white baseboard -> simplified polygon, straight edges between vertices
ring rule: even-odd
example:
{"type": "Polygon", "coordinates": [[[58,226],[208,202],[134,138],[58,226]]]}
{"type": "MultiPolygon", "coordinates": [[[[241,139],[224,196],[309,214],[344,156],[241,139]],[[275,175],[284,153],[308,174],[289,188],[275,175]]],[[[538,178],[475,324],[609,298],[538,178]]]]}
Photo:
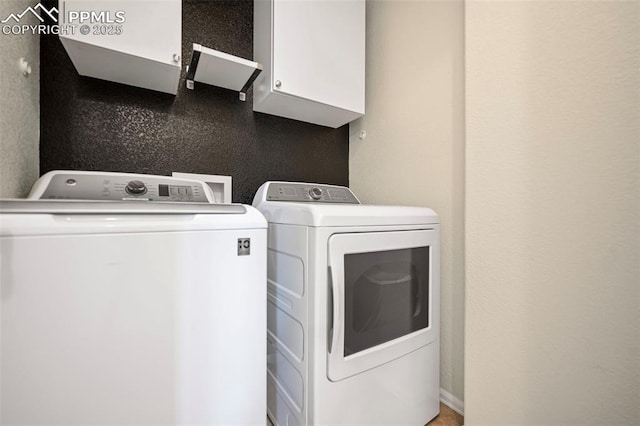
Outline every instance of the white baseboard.
{"type": "Polygon", "coordinates": [[[440,401],[461,415],[464,415],[464,404],[461,400],[454,396],[450,393],[441,388],[440,391],[440,401]]]}

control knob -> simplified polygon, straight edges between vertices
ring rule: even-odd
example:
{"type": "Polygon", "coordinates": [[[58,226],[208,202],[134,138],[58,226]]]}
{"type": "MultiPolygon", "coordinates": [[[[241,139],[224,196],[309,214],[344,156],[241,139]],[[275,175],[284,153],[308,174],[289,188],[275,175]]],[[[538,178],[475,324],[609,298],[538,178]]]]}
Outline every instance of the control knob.
{"type": "Polygon", "coordinates": [[[310,195],[312,199],[317,200],[321,199],[323,194],[323,192],[321,188],[317,187],[314,187],[309,190],[309,195],[310,195]]]}
{"type": "Polygon", "coordinates": [[[125,189],[127,193],[134,195],[139,195],[144,194],[147,192],[147,188],[143,181],[137,180],[133,180],[129,182],[128,183],[125,189]]]}

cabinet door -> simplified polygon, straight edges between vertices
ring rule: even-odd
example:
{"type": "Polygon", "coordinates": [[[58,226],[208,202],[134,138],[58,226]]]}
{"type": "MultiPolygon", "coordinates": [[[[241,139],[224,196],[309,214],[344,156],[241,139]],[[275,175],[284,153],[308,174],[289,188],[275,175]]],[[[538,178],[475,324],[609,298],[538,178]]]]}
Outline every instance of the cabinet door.
{"type": "Polygon", "coordinates": [[[181,2],[177,0],[142,1],[120,0],[60,0],[59,5],[61,24],[77,26],[74,32],[60,35],[65,38],[139,57],[163,63],[173,64],[173,54],[181,54],[181,2]],[[90,31],[86,35],[80,32],[80,25],[88,25],[90,31]],[[93,16],[88,17],[78,15],[92,12],[93,16]]]}
{"type": "Polygon", "coordinates": [[[182,5],[181,0],[161,0],[149,1],[127,0],[59,0],[58,5],[61,26],[74,29],[60,34],[60,39],[80,75],[176,94],[181,68],[181,53],[182,5]]]}
{"type": "Polygon", "coordinates": [[[341,1],[329,0],[274,0],[273,13],[273,74],[272,81],[276,90],[287,94],[352,111],[364,112],[365,32],[365,0],[345,0],[341,1]]]}

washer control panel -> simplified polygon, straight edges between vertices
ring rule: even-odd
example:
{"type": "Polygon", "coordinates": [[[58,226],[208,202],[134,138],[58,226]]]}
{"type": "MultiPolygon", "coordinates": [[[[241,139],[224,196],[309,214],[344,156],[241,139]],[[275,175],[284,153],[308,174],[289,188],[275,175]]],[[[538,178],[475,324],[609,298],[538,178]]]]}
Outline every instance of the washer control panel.
{"type": "Polygon", "coordinates": [[[205,187],[204,183],[192,180],[161,176],[99,172],[76,172],[54,171],[46,174],[36,183],[29,198],[50,199],[128,201],[135,200],[198,203],[215,203],[209,189],[205,187]]]}
{"type": "Polygon", "coordinates": [[[266,201],[306,202],[338,203],[345,204],[361,204],[353,193],[346,187],[329,185],[302,183],[276,182],[271,182],[267,188],[266,201]]]}

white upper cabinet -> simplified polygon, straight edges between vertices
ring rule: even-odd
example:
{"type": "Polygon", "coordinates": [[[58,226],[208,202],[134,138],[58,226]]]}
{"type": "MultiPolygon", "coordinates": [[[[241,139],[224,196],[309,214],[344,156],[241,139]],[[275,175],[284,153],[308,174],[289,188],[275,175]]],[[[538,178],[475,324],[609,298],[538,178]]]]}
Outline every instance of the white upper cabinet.
{"type": "Polygon", "coordinates": [[[177,92],[181,69],[182,0],[156,0],[152,1],[126,0],[59,0],[59,24],[63,27],[74,27],[74,32],[60,33],[60,39],[80,75],[92,77],[174,94],[177,92]]]}
{"type": "Polygon", "coordinates": [[[362,116],[365,108],[365,0],[256,0],[254,4],[254,60],[264,65],[264,70],[254,85],[254,111],[267,113],[336,128],[362,116]]]}

